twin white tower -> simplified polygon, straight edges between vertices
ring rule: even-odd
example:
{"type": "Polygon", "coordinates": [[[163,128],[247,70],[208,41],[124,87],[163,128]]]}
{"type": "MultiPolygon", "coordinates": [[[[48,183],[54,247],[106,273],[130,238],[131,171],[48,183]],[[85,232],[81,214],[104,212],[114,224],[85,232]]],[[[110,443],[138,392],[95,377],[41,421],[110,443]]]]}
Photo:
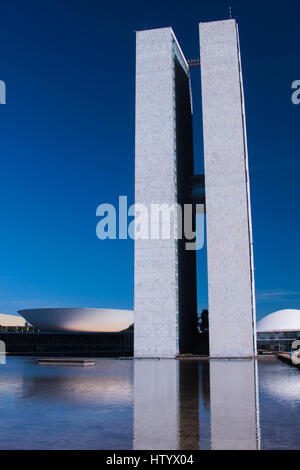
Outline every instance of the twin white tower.
{"type": "MultiPolygon", "coordinates": [[[[205,180],[205,202],[208,268],[209,324],[210,357],[247,357],[255,355],[255,306],[251,216],[245,116],[238,29],[235,20],[200,23],[200,71],[201,75],[205,180]]],[[[184,56],[171,28],[137,31],[136,44],[136,127],[135,150],[135,203],[145,205],[150,210],[152,204],[186,204],[191,202],[190,189],[197,177],[194,173],[193,148],[192,103],[189,65],[184,56]]],[[[136,238],[135,243],[135,266],[134,299],[135,323],[134,341],[135,357],[174,357],[179,353],[197,352],[197,307],[195,251],[186,249],[185,240],[169,239],[148,239],[136,238]]],[[[175,215],[173,224],[179,223],[175,215]]]]}

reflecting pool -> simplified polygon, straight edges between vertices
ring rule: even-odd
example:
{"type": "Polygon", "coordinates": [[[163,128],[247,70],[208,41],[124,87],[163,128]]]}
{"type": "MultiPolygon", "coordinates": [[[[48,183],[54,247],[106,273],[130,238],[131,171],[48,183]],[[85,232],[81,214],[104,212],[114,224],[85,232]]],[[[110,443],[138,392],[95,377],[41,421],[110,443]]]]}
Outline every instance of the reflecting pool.
{"type": "Polygon", "coordinates": [[[300,370],[283,363],[273,357],[266,357],[255,360],[194,360],[190,359],[174,360],[136,360],[96,359],[96,367],[45,366],[37,365],[36,358],[8,356],[6,365],[0,365],[0,449],[218,449],[300,449],[300,422],[298,418],[300,411],[300,370]]]}

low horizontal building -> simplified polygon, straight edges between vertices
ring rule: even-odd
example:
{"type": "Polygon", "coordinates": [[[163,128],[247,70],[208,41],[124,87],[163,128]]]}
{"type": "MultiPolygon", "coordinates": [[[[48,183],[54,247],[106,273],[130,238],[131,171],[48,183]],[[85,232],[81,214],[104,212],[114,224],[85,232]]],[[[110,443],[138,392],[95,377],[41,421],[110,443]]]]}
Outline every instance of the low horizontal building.
{"type": "Polygon", "coordinates": [[[259,352],[266,351],[283,351],[290,352],[293,341],[300,340],[300,310],[294,309],[285,309],[270,314],[260,320],[257,324],[257,347],[259,352]]]}
{"type": "Polygon", "coordinates": [[[133,310],[77,308],[43,308],[22,310],[18,312],[23,317],[11,315],[0,315],[0,341],[4,341],[7,354],[18,355],[61,356],[106,357],[129,357],[133,355],[133,310]],[[32,328],[19,328],[30,324],[32,328]]]}
{"type": "Polygon", "coordinates": [[[13,355],[22,355],[26,356],[35,355],[41,356],[100,357],[129,357],[133,355],[133,328],[124,331],[115,333],[78,333],[56,332],[31,332],[33,331],[24,332],[0,331],[0,340],[5,343],[7,353],[13,355]]]}

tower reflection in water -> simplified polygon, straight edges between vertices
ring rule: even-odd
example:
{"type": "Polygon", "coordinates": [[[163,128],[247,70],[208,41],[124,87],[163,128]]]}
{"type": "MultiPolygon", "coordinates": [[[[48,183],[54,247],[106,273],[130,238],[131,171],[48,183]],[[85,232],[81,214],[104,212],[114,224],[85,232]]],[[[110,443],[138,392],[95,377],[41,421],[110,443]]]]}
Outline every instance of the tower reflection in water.
{"type": "MultiPolygon", "coordinates": [[[[121,361],[113,359],[97,359],[95,368],[75,368],[59,366],[38,366],[35,358],[20,358],[9,356],[6,365],[1,366],[0,383],[0,436],[0,449],[133,449],[180,449],[184,450],[203,449],[259,449],[258,434],[258,407],[256,371],[256,362],[248,360],[214,360],[170,359],[160,360],[150,359],[121,361]]],[[[290,424],[300,408],[300,401],[296,399],[300,380],[295,372],[292,376],[288,367],[273,358],[260,361],[260,374],[262,409],[265,449],[278,445],[278,435],[280,435],[280,445],[289,447],[293,438],[293,448],[299,448],[300,427],[296,427],[292,435],[288,431],[290,424]]]]}
{"type": "Polygon", "coordinates": [[[177,418],[178,406],[178,362],[175,360],[167,360],[146,359],[142,360],[134,360],[134,449],[178,449],[178,422],[177,418]]]}
{"type": "Polygon", "coordinates": [[[256,365],[254,360],[182,360],[134,360],[134,449],[239,449],[259,449],[258,401],[256,371],[256,365]]]}
{"type": "Polygon", "coordinates": [[[255,450],[259,448],[259,427],[258,416],[259,418],[256,368],[256,362],[253,360],[218,360],[210,360],[210,399],[211,421],[211,449],[255,450]]]}

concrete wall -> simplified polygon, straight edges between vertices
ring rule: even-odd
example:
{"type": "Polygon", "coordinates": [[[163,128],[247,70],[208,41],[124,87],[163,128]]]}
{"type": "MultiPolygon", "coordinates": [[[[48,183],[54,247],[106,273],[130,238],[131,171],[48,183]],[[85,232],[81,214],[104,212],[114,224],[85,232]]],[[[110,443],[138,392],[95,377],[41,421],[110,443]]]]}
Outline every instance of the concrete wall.
{"type": "MultiPolygon", "coordinates": [[[[175,204],[186,201],[182,192],[178,193],[178,177],[181,182],[193,168],[192,128],[189,71],[185,60],[171,28],[164,28],[137,32],[136,41],[136,114],[135,147],[135,203],[146,205],[150,214],[151,204],[175,204]],[[186,173],[180,171],[178,176],[177,159],[186,159],[186,164],[182,166],[186,173]]],[[[156,240],[135,238],[135,269],[134,292],[135,327],[135,356],[144,357],[174,357],[182,347],[187,347],[183,340],[179,341],[179,326],[187,338],[189,329],[187,322],[179,321],[186,312],[191,319],[196,309],[196,277],[194,257],[193,253],[182,254],[181,246],[173,235],[169,240],[160,238],[156,240]],[[190,276],[182,276],[182,272],[187,272],[190,276]],[[179,265],[185,267],[179,270],[179,265]]],[[[177,233],[177,219],[176,216],[172,225],[177,233]]],[[[157,225],[161,231],[161,219],[157,225]]]]}
{"type": "Polygon", "coordinates": [[[244,117],[243,91],[240,67],[236,20],[228,20],[208,23],[200,23],[200,51],[202,95],[206,199],[209,315],[210,329],[210,356],[248,356],[254,353],[253,330],[253,310],[254,306],[251,249],[251,229],[247,151],[244,117]]]}
{"type": "MultiPolygon", "coordinates": [[[[135,204],[143,203],[150,211],[151,203],[176,203],[175,163],[174,154],[173,77],[172,33],[170,28],[136,32],[136,119],[135,142],[135,204]]],[[[176,287],[176,240],[149,240],[135,239],[135,269],[134,292],[135,330],[134,340],[135,356],[173,356],[178,352],[177,321],[178,311],[176,287]]]]}

